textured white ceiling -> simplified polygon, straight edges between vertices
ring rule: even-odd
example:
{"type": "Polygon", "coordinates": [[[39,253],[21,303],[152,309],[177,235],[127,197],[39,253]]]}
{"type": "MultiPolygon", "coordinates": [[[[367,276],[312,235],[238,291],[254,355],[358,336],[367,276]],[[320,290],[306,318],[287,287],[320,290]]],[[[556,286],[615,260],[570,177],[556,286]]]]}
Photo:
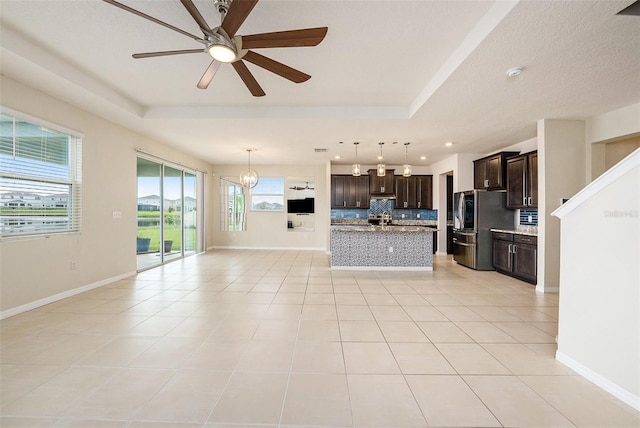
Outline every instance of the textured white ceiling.
{"type": "MultiPolygon", "coordinates": [[[[535,136],[535,121],[541,118],[584,118],[640,101],[640,18],[614,15],[633,1],[429,1],[361,1],[261,0],[237,33],[244,34],[321,26],[330,27],[326,38],[319,46],[310,48],[263,49],[259,52],[313,76],[308,82],[296,84],[248,64],[267,96],[254,99],[229,65],[223,65],[207,90],[198,90],[195,85],[210,61],[206,53],[136,60],[130,57],[135,52],[197,48],[201,45],[181,35],[98,0],[1,1],[2,73],[216,164],[244,163],[246,155],[240,148],[250,146],[260,149],[251,159],[255,164],[324,163],[341,153],[343,163],[353,162],[353,141],[361,141],[359,156],[361,163],[375,163],[379,141],[386,141],[384,152],[387,163],[404,163],[404,141],[411,141],[410,153],[414,164],[429,164],[455,152],[485,153],[535,136]],[[505,70],[518,64],[526,69],[518,79],[506,79],[505,70]],[[313,148],[327,148],[329,153],[315,154],[313,148]],[[444,148],[444,141],[456,141],[454,148],[444,148]],[[427,161],[417,161],[418,155],[428,155],[427,161]]],[[[121,0],[125,4],[199,36],[197,26],[178,0],[135,1],[121,0]]],[[[211,0],[194,2],[212,27],[220,23],[211,0]]]]}

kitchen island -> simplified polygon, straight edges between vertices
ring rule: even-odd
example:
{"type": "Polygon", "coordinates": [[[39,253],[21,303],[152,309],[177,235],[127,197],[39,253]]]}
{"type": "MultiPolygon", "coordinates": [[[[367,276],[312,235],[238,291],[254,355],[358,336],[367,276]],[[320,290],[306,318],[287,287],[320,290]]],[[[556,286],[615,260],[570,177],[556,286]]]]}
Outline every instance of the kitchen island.
{"type": "Polygon", "coordinates": [[[437,229],[428,227],[414,226],[332,226],[330,242],[331,246],[331,268],[335,270],[424,270],[428,271],[433,270],[433,263],[432,244],[433,234],[437,229]]]}

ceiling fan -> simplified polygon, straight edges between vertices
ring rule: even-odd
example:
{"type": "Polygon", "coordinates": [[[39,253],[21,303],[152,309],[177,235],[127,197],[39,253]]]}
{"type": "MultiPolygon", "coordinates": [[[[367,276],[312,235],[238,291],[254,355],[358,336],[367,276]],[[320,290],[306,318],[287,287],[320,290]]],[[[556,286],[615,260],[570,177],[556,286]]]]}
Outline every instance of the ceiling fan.
{"type": "Polygon", "coordinates": [[[236,32],[258,2],[258,0],[215,0],[215,4],[222,17],[222,23],[219,27],[211,28],[201,14],[192,0],[179,0],[195,21],[203,34],[202,38],[113,0],[103,0],[103,1],[184,35],[204,45],[203,48],[140,53],[132,54],[135,59],[173,55],[197,53],[208,53],[213,59],[197,84],[198,89],[207,89],[222,62],[231,64],[253,96],[264,96],[265,93],[247,67],[243,59],[296,83],[307,81],[311,76],[253,51],[250,49],[267,48],[316,46],[325,38],[328,28],[322,27],[265,33],[240,36],[236,32]]]}
{"type": "Polygon", "coordinates": [[[305,190],[314,190],[314,188],[313,187],[309,187],[309,182],[306,182],[306,186],[305,187],[299,186],[295,186],[295,185],[289,188],[292,190],[296,190],[298,191],[305,190]]]}

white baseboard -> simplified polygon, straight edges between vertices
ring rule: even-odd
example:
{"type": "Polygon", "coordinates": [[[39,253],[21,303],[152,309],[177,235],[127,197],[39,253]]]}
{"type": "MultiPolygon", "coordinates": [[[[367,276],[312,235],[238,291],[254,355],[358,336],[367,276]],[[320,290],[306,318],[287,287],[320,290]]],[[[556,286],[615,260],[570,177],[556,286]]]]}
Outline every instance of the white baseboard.
{"type": "Polygon", "coordinates": [[[640,397],[637,396],[587,367],[576,361],[559,351],[556,351],[556,360],[557,360],[607,392],[640,412],[640,397]]]}
{"type": "Polygon", "coordinates": [[[135,275],[137,272],[134,271],[113,277],[63,292],[32,302],[13,308],[0,312],[0,320],[31,310],[35,309],[60,300],[94,289],[119,280],[135,275]]]}
{"type": "Polygon", "coordinates": [[[350,271],[348,270],[369,271],[433,271],[433,267],[425,267],[409,266],[405,267],[395,266],[331,266],[330,270],[343,270],[350,271]]]}

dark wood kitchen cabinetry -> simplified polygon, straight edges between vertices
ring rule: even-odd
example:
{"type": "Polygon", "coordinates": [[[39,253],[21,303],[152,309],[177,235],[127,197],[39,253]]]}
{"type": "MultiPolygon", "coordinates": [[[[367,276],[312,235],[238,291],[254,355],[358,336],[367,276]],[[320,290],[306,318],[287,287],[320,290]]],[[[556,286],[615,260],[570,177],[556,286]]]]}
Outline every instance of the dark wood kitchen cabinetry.
{"type": "Polygon", "coordinates": [[[408,177],[395,176],[395,190],[396,200],[394,205],[394,209],[432,209],[432,197],[433,177],[430,175],[416,175],[408,177]]]}
{"type": "Polygon", "coordinates": [[[533,236],[507,233],[497,232],[493,232],[493,262],[494,268],[498,271],[517,278],[524,280],[533,284],[537,284],[537,237],[533,236]]]}
{"type": "Polygon", "coordinates": [[[532,152],[507,159],[507,199],[506,206],[513,209],[520,208],[537,208],[538,184],[538,165],[537,152],[532,152]]]}
{"type": "Polygon", "coordinates": [[[331,175],[331,208],[355,208],[368,209],[370,197],[369,194],[369,177],[365,175],[357,177],[350,175],[331,175]]]}
{"type": "Polygon", "coordinates": [[[495,190],[506,190],[506,158],[520,154],[517,152],[501,152],[474,161],[474,189],[495,190]]]}
{"type": "Polygon", "coordinates": [[[371,196],[384,197],[393,197],[395,189],[394,187],[395,183],[394,169],[387,169],[384,177],[377,176],[377,170],[375,169],[368,170],[369,182],[369,191],[371,196]]]}

